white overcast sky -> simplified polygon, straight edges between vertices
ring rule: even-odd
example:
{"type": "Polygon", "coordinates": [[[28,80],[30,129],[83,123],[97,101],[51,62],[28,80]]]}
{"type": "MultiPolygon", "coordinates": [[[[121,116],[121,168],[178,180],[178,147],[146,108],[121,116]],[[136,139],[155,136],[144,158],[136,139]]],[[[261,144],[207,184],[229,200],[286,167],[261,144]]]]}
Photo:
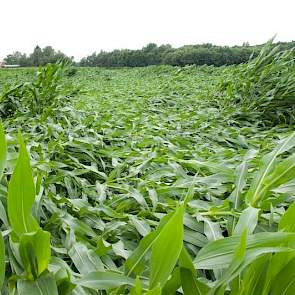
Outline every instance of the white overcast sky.
{"type": "Polygon", "coordinates": [[[276,41],[288,41],[295,40],[295,0],[179,0],[54,0],[0,0],[0,59],[12,52],[18,50],[29,54],[37,43],[42,47],[49,45],[79,59],[96,51],[126,48],[134,49],[140,48],[150,42],[154,42],[159,45],[169,43],[176,47],[188,44],[212,43],[219,45],[237,45],[247,42],[254,44],[263,43],[277,33],[276,41]]]}

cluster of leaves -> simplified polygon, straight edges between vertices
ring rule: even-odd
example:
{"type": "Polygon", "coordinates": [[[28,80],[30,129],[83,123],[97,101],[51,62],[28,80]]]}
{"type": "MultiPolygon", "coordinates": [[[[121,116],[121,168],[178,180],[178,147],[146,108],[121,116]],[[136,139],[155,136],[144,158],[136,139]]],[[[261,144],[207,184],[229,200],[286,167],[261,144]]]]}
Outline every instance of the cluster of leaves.
{"type": "Polygon", "coordinates": [[[225,69],[188,67],[176,68],[163,66],[139,69],[104,70],[100,69],[82,69],[74,77],[60,79],[62,85],[68,78],[88,91],[75,96],[65,105],[62,98],[69,90],[61,89],[60,98],[48,116],[23,112],[3,120],[6,132],[0,131],[0,205],[1,227],[4,243],[0,243],[0,271],[3,283],[2,294],[66,294],[70,295],[115,294],[244,294],[293,294],[295,289],[294,278],[295,236],[294,221],[295,135],[289,125],[265,129],[258,124],[248,123],[241,127],[233,122],[231,108],[223,109],[214,98],[215,87],[225,69]],[[27,143],[27,150],[18,131],[20,126],[27,143]]]}
{"type": "Polygon", "coordinates": [[[290,120],[294,121],[295,91],[295,51],[294,47],[285,51],[281,51],[279,46],[273,46],[271,39],[262,49],[257,57],[250,60],[247,64],[234,68],[230,76],[221,82],[219,86],[221,91],[226,94],[227,99],[241,106],[242,116],[249,115],[253,113],[257,116],[261,116],[270,121],[276,123],[280,120],[286,121],[290,120]]]}
{"type": "Polygon", "coordinates": [[[70,90],[70,85],[65,85],[61,83],[62,77],[66,74],[70,76],[75,75],[75,69],[69,68],[70,64],[67,60],[62,60],[54,64],[48,64],[45,68],[40,67],[33,82],[23,82],[3,92],[0,98],[0,111],[1,117],[5,118],[9,117],[20,116],[25,113],[28,113],[33,116],[40,115],[45,113],[48,115],[54,107],[65,105],[68,101],[70,96],[78,90],[73,88],[70,90]],[[62,92],[62,102],[60,95],[62,92]],[[69,90],[66,94],[65,89],[69,90]]]}

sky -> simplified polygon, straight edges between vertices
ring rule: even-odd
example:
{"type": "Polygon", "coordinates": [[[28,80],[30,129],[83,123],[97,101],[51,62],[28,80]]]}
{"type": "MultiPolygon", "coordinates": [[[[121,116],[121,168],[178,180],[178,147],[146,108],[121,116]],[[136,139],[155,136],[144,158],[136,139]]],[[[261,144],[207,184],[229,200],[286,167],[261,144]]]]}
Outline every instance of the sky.
{"type": "Polygon", "coordinates": [[[159,45],[168,43],[175,47],[190,44],[212,43],[218,45],[240,45],[244,42],[248,42],[252,45],[264,43],[276,34],[276,41],[290,41],[295,40],[295,0],[176,0],[49,0],[0,0],[0,60],[10,53],[17,50],[29,54],[37,44],[42,47],[50,45],[57,49],[78,60],[96,51],[104,50],[108,51],[121,48],[138,49],[151,42],[159,45]]]}

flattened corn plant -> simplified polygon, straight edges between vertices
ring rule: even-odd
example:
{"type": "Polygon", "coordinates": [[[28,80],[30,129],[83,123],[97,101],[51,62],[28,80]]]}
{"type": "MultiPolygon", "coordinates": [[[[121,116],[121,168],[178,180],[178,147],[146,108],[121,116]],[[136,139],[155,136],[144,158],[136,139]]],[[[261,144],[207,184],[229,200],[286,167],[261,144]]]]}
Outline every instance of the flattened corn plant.
{"type": "Polygon", "coordinates": [[[213,92],[225,70],[202,67],[175,68],[163,66],[141,69],[85,69],[76,75],[59,79],[59,94],[51,96],[55,104],[49,103],[50,113],[45,110],[32,114],[29,107],[4,117],[0,129],[0,209],[1,225],[0,252],[0,282],[3,294],[90,294],[263,294],[295,294],[295,219],[294,192],[295,170],[295,134],[289,126],[281,125],[267,130],[251,121],[239,128],[230,108],[223,109],[213,92]],[[77,80],[85,90],[64,104],[68,92],[77,80]]]}
{"type": "Polygon", "coordinates": [[[289,122],[294,123],[295,91],[295,48],[290,49],[285,51],[281,51],[279,46],[273,47],[272,38],[262,49],[258,56],[252,59],[246,64],[236,67],[232,67],[232,73],[222,80],[218,87],[223,93],[225,100],[235,104],[238,109],[235,116],[242,117],[253,117],[254,120],[261,118],[271,124],[276,124],[279,122],[289,122]]]}

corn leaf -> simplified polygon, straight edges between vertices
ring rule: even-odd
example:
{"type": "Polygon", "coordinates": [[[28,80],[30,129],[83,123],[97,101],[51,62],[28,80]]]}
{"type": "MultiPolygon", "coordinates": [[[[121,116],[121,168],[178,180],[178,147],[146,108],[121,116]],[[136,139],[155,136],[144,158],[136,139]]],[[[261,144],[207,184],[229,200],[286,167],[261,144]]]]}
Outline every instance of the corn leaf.
{"type": "Polygon", "coordinates": [[[270,153],[264,156],[262,160],[262,165],[260,169],[257,173],[252,182],[249,190],[246,196],[246,200],[248,204],[251,204],[254,208],[257,203],[263,196],[263,186],[265,181],[268,176],[272,171],[276,160],[279,155],[289,150],[295,146],[295,131],[286,139],[281,141],[278,145],[276,149],[270,153]]]}
{"type": "Polygon", "coordinates": [[[136,279],[134,285],[130,291],[130,295],[142,295],[142,285],[139,277],[136,277],[136,279]]]}
{"type": "Polygon", "coordinates": [[[5,275],[5,247],[1,231],[0,233],[0,291],[1,289],[4,281],[5,275]]]}
{"type": "Polygon", "coordinates": [[[244,229],[246,229],[248,234],[252,234],[254,231],[257,225],[258,221],[258,215],[259,209],[249,206],[249,207],[244,210],[243,211],[239,218],[238,222],[236,225],[234,230],[233,235],[241,235],[244,229]]]}
{"type": "Polygon", "coordinates": [[[138,246],[128,258],[125,263],[126,272],[127,276],[134,274],[138,275],[143,271],[144,267],[144,259],[147,254],[152,248],[153,245],[158,237],[161,230],[165,225],[172,217],[173,215],[170,213],[163,217],[162,219],[157,229],[157,230],[152,232],[147,235],[140,241],[138,246]]]}
{"type": "Polygon", "coordinates": [[[219,295],[223,294],[227,284],[240,273],[242,264],[245,258],[246,250],[247,236],[247,232],[244,228],[243,232],[240,237],[240,241],[234,251],[232,260],[229,266],[223,274],[222,276],[217,282],[212,290],[211,289],[209,295],[217,294],[215,295],[221,294],[219,295]]]}
{"type": "Polygon", "coordinates": [[[290,261],[278,275],[274,279],[270,289],[270,294],[273,295],[282,294],[287,295],[291,295],[295,294],[295,257],[294,259],[290,261]]]}
{"type": "Polygon", "coordinates": [[[289,232],[295,232],[295,203],[293,203],[287,210],[283,215],[281,219],[280,220],[278,228],[280,231],[289,232]]]}
{"type": "MultiPolygon", "coordinates": [[[[201,249],[197,256],[194,260],[194,264],[197,269],[220,269],[228,267],[233,258],[234,250],[237,246],[240,240],[238,236],[233,236],[221,240],[213,241],[209,243],[201,249]]],[[[287,252],[293,250],[288,247],[289,243],[290,243],[295,241],[295,234],[291,233],[287,233],[279,232],[275,233],[269,232],[263,232],[248,236],[247,240],[246,255],[245,261],[249,263],[257,257],[263,254],[275,252],[287,252]]]]}
{"type": "Polygon", "coordinates": [[[179,259],[180,271],[181,285],[184,292],[184,295],[204,295],[208,293],[209,291],[209,287],[205,284],[204,283],[197,280],[197,274],[191,258],[189,254],[185,248],[183,246],[179,259]]]}
{"type": "Polygon", "coordinates": [[[119,287],[123,285],[128,285],[133,286],[134,284],[134,279],[128,277],[117,273],[111,272],[102,272],[96,271],[98,272],[91,272],[87,274],[82,276],[82,278],[75,281],[77,285],[86,287],[91,289],[100,290],[107,290],[113,288],[119,287]]]}
{"type": "MultiPolygon", "coordinates": [[[[271,260],[271,254],[265,254],[267,255],[263,255],[257,259],[252,263],[244,270],[243,285],[245,294],[258,295],[264,294],[267,288],[266,284],[267,282],[267,275],[269,268],[271,260]]],[[[280,255],[281,253],[277,254],[274,255],[280,255]]]]}
{"type": "Polygon", "coordinates": [[[27,233],[37,231],[39,227],[36,221],[32,215],[32,208],[35,198],[35,187],[31,170],[29,156],[26,149],[22,136],[19,136],[20,150],[19,155],[16,167],[9,183],[8,192],[8,198],[7,203],[9,221],[13,230],[19,238],[23,233],[27,233]]]}
{"type": "Polygon", "coordinates": [[[160,286],[158,286],[146,292],[145,295],[160,295],[162,294],[162,290],[160,286]]]}
{"type": "Polygon", "coordinates": [[[4,170],[6,166],[7,154],[7,148],[5,136],[4,130],[2,124],[0,120],[0,180],[1,180],[3,173],[4,170]]]}
{"type": "Polygon", "coordinates": [[[22,234],[20,238],[19,250],[22,261],[27,274],[27,278],[31,280],[37,278],[47,269],[50,259],[51,254],[50,245],[50,233],[40,229],[36,232],[22,234]]]}
{"type": "Polygon", "coordinates": [[[54,276],[48,273],[43,275],[36,280],[35,281],[23,280],[18,280],[17,285],[18,294],[21,295],[29,295],[27,294],[34,295],[58,295],[57,285],[56,284],[54,276]]]}
{"type": "Polygon", "coordinates": [[[68,253],[78,271],[82,274],[86,274],[90,272],[99,271],[103,271],[104,267],[102,262],[100,258],[95,252],[94,250],[91,250],[87,248],[87,246],[82,243],[77,242],[79,243],[74,243],[68,253]]]}
{"type": "Polygon", "coordinates": [[[151,262],[150,289],[152,289],[159,284],[162,286],[164,285],[172,271],[177,261],[180,254],[182,248],[183,238],[183,213],[184,209],[182,204],[176,211],[172,217],[162,229],[154,244],[152,249],[151,262]]]}

